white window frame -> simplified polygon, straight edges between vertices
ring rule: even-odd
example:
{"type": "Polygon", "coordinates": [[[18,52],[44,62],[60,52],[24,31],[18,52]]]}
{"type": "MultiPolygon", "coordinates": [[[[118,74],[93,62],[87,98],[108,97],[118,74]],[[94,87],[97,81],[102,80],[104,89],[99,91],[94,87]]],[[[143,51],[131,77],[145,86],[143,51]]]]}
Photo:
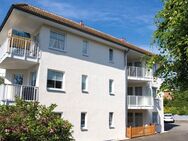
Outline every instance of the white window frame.
{"type": "Polygon", "coordinates": [[[82,54],[84,56],[88,57],[89,55],[89,42],[87,40],[83,40],[82,54]],[[86,52],[85,53],[85,51],[86,51],[86,52]]]}
{"type": "Polygon", "coordinates": [[[111,95],[115,95],[114,88],[114,80],[113,79],[109,79],[109,94],[111,95]]]}
{"type": "Polygon", "coordinates": [[[115,128],[114,123],[114,112],[109,112],[109,128],[111,129],[115,128]]]}
{"type": "Polygon", "coordinates": [[[114,63],[114,50],[112,48],[109,48],[109,61],[110,63],[114,63]],[[112,58],[111,58],[111,55],[112,55],[112,58]],[[113,53],[111,54],[111,53],[113,53]],[[112,52],[111,52],[112,51],[112,52]]]}
{"type": "Polygon", "coordinates": [[[88,75],[84,75],[84,73],[81,77],[81,89],[83,93],[88,93],[88,75]],[[83,89],[83,77],[85,77],[85,89],[83,89]]]}
{"type": "Polygon", "coordinates": [[[88,130],[87,125],[87,112],[81,112],[80,119],[80,127],[82,131],[87,131],[88,130]],[[84,126],[82,126],[82,114],[86,115],[84,117],[84,126]]]}
{"type": "Polygon", "coordinates": [[[47,72],[47,86],[46,84],[47,90],[52,91],[56,91],[65,92],[65,72],[51,69],[48,69],[47,72]],[[62,73],[63,76],[62,81],[62,88],[56,88],[48,87],[48,77],[49,71],[57,72],[58,73],[62,73]]]}
{"type": "MultiPolygon", "coordinates": [[[[66,52],[66,34],[62,32],[58,32],[53,30],[50,30],[49,44],[49,49],[55,50],[58,51],[66,52]],[[64,36],[64,44],[63,42],[64,45],[62,49],[58,48],[53,48],[55,47],[50,46],[51,42],[51,35],[52,33],[56,33],[55,34],[64,36]]],[[[57,39],[56,38],[56,40],[57,40],[57,39]]]]}

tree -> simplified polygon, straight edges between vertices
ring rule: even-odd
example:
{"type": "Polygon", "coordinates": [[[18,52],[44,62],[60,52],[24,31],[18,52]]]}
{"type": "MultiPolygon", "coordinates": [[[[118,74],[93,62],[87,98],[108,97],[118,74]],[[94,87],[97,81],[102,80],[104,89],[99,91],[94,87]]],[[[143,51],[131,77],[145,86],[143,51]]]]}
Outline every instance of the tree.
{"type": "Polygon", "coordinates": [[[62,119],[56,114],[53,111],[56,106],[57,105],[52,105],[48,107],[40,105],[39,104],[38,102],[27,102],[17,99],[15,105],[1,105],[0,108],[0,140],[3,141],[19,141],[17,140],[24,141],[68,141],[72,140],[72,125],[67,121],[62,119]]]}
{"type": "Polygon", "coordinates": [[[157,76],[164,78],[164,83],[162,84],[162,88],[164,89],[181,91],[185,91],[188,87],[188,0],[163,0],[164,6],[162,10],[156,15],[155,22],[157,29],[154,33],[154,40],[153,44],[158,46],[159,48],[160,54],[158,55],[153,56],[151,60],[148,62],[150,66],[154,63],[158,63],[160,67],[159,68],[156,73],[157,76]]]}

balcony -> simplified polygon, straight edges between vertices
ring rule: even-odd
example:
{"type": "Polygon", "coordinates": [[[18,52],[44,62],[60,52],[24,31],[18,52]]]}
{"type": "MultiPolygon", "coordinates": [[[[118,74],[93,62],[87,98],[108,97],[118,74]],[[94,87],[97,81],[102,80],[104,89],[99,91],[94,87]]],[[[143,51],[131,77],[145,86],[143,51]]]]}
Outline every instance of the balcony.
{"type": "Polygon", "coordinates": [[[153,102],[154,104],[153,97],[151,96],[139,96],[129,95],[128,97],[127,95],[128,109],[153,109],[153,102]]]}
{"type": "Polygon", "coordinates": [[[22,37],[11,35],[13,36],[9,36],[1,46],[0,49],[0,67],[6,69],[24,69],[28,68],[37,63],[38,63],[39,55],[39,49],[38,44],[37,44],[29,38],[22,37]]]}
{"type": "Polygon", "coordinates": [[[38,87],[31,86],[17,85],[6,84],[2,84],[1,86],[0,84],[0,101],[3,102],[7,103],[7,102],[9,103],[14,102],[16,97],[20,98],[26,101],[38,101],[38,87]]]}
{"type": "Polygon", "coordinates": [[[142,67],[129,66],[127,67],[127,71],[128,79],[131,80],[152,80],[153,76],[153,74],[152,70],[148,68],[142,67]]]}

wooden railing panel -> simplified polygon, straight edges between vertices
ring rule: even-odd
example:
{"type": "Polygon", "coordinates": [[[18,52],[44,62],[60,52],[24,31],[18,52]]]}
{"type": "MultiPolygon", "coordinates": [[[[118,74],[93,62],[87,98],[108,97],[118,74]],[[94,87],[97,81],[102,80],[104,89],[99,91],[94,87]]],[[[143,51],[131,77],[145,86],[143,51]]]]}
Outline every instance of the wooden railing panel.
{"type": "Polygon", "coordinates": [[[143,136],[151,135],[155,134],[155,125],[149,125],[147,126],[133,127],[128,127],[127,130],[127,137],[129,138],[133,138],[143,136]]]}

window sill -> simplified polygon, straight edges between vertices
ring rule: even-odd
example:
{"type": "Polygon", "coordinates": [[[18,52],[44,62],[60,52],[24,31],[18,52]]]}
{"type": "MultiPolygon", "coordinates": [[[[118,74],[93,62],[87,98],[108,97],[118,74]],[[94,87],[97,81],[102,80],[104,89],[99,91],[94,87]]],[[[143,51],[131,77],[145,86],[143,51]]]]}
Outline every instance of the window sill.
{"type": "Polygon", "coordinates": [[[81,128],[81,131],[87,131],[89,130],[85,127],[81,128]]]}
{"type": "Polygon", "coordinates": [[[114,126],[110,126],[109,129],[115,129],[115,127],[114,126]]]}
{"type": "Polygon", "coordinates": [[[58,49],[50,47],[49,47],[50,50],[59,51],[64,53],[68,52],[65,50],[58,49]]]}
{"type": "Polygon", "coordinates": [[[88,94],[90,93],[86,90],[82,90],[82,93],[88,94]]]}
{"type": "Polygon", "coordinates": [[[65,93],[65,90],[61,89],[53,88],[47,88],[48,91],[60,92],[65,93]]]}
{"type": "Polygon", "coordinates": [[[115,96],[115,94],[113,93],[109,93],[110,96],[115,96]]]}
{"type": "Polygon", "coordinates": [[[81,54],[85,57],[89,57],[89,55],[87,54],[81,54]]]}
{"type": "Polygon", "coordinates": [[[109,61],[109,63],[114,64],[114,61],[109,61]]]}

